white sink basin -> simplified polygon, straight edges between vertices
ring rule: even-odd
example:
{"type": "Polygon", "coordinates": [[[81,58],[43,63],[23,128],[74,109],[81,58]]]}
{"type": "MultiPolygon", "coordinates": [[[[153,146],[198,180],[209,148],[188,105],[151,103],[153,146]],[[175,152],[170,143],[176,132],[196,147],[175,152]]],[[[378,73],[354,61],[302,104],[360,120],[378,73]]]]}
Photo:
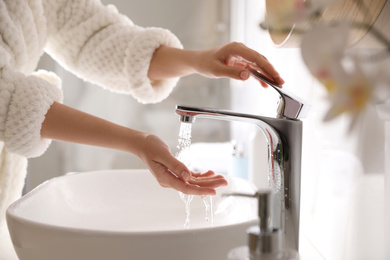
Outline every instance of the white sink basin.
{"type": "Polygon", "coordinates": [[[113,260],[117,259],[148,260],[162,259],[171,260],[225,260],[229,249],[246,244],[246,229],[257,223],[256,200],[246,198],[222,197],[221,193],[238,192],[254,193],[254,188],[252,184],[241,179],[229,179],[229,186],[218,189],[218,195],[213,197],[214,225],[205,220],[205,207],[201,197],[195,197],[190,205],[191,212],[189,229],[183,228],[186,216],[185,206],[178,193],[174,190],[161,188],[151,174],[146,170],[110,170],[73,174],[52,179],[38,187],[11,205],[7,212],[7,221],[14,246],[20,260],[113,260]]]}

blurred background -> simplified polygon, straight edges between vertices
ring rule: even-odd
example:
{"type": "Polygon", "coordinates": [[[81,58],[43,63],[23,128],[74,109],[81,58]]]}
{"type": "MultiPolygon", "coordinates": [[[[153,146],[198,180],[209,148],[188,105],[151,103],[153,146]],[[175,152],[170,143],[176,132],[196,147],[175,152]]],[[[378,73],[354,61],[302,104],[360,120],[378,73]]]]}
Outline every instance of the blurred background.
{"type": "MultiPolygon", "coordinates": [[[[118,94],[105,90],[97,86],[79,79],[65,70],[46,55],[40,64],[40,67],[57,73],[63,79],[64,104],[131,128],[156,134],[169,145],[175,154],[180,124],[178,116],[173,112],[177,104],[196,105],[213,107],[230,108],[230,94],[229,81],[225,79],[210,79],[195,75],[182,78],[169,98],[158,104],[148,105],[139,104],[132,96],[118,94]]],[[[179,38],[186,49],[205,49],[229,42],[230,38],[229,26],[230,20],[230,8],[229,1],[210,0],[194,1],[169,0],[165,1],[153,0],[140,1],[132,0],[104,0],[104,4],[114,4],[120,12],[130,17],[134,23],[144,27],[160,27],[169,29],[179,38]]],[[[32,188],[46,179],[72,172],[106,169],[145,168],[141,161],[136,157],[128,153],[107,149],[67,143],[53,142],[48,151],[40,158],[32,159],[29,163],[28,189],[32,188]]],[[[228,141],[229,137],[229,127],[224,127],[225,122],[214,121],[212,122],[199,122],[196,127],[197,136],[193,138],[208,142],[228,141]],[[205,128],[202,123],[207,124],[205,128]]]]}
{"type": "MultiPolygon", "coordinates": [[[[309,239],[323,259],[385,259],[384,182],[385,147],[384,122],[379,119],[374,106],[368,107],[352,132],[347,130],[351,119],[345,115],[324,124],[323,119],[330,105],[325,90],[309,72],[302,60],[300,48],[276,48],[267,31],[260,29],[259,25],[265,18],[265,1],[253,0],[195,0],[191,1],[169,0],[103,0],[104,4],[115,4],[121,13],[128,15],[133,22],[141,26],[150,26],[167,28],[177,35],[186,49],[206,49],[232,41],[242,42],[266,56],[279,72],[286,82],[285,87],[313,105],[308,118],[304,119],[301,208],[301,234],[309,239]]],[[[174,111],[177,104],[227,109],[246,113],[274,116],[278,97],[271,88],[264,89],[253,79],[244,82],[225,79],[207,79],[196,75],[182,78],[170,97],[156,105],[140,105],[133,97],[113,93],[77,78],[63,69],[46,55],[39,67],[55,72],[63,79],[64,103],[70,106],[128,127],[156,134],[169,144],[175,154],[180,123],[174,111]]],[[[49,149],[43,156],[30,160],[26,185],[26,192],[46,180],[70,172],[75,172],[106,169],[146,168],[139,159],[127,153],[101,148],[57,142],[53,142],[49,149]]],[[[243,159],[248,159],[252,138],[257,130],[246,124],[211,120],[197,120],[192,129],[192,143],[201,143],[195,167],[218,168],[221,173],[228,174],[232,172],[234,156],[239,156],[243,159]],[[213,159],[213,164],[202,165],[208,158],[202,158],[202,153],[211,147],[212,154],[206,154],[213,159]],[[234,152],[232,140],[241,153],[234,152]]]]}

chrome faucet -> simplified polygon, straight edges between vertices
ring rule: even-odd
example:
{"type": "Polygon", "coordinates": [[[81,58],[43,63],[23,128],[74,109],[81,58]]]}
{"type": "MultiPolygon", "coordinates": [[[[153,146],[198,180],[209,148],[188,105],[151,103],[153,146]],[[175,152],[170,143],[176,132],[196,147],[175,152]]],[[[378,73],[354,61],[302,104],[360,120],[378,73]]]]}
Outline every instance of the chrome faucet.
{"type": "Polygon", "coordinates": [[[273,87],[280,95],[276,118],[272,118],[254,115],[238,113],[230,111],[207,108],[192,107],[177,105],[176,112],[180,117],[180,122],[193,123],[196,118],[204,118],[217,119],[231,121],[239,121],[251,123],[256,125],[261,129],[264,134],[268,144],[268,173],[269,187],[272,191],[276,199],[274,200],[271,218],[274,227],[282,230],[284,239],[284,247],[293,249],[298,251],[299,243],[300,190],[301,176],[302,123],[299,119],[304,118],[307,114],[310,106],[298,98],[287,92],[279,86],[255,70],[248,69],[253,76],[265,82],[273,87]]]}

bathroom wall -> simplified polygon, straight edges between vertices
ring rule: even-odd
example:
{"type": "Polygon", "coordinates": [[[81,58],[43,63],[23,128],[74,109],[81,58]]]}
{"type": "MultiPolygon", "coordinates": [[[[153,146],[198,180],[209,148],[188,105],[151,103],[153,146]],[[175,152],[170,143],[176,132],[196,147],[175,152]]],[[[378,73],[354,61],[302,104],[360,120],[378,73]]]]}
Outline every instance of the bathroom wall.
{"type": "MultiPolygon", "coordinates": [[[[285,87],[312,104],[310,115],[304,122],[301,199],[301,235],[310,240],[323,259],[335,260],[366,259],[384,259],[383,220],[384,125],[378,118],[374,107],[369,107],[354,131],[348,132],[349,117],[341,117],[325,124],[322,120],[329,106],[324,88],[313,79],[302,61],[299,49],[278,49],[274,47],[266,32],[259,29],[258,25],[264,17],[264,1],[252,0],[196,0],[192,1],[168,0],[105,0],[102,2],[115,4],[121,12],[129,15],[134,22],[143,26],[160,26],[172,30],[182,41],[185,47],[191,49],[208,48],[228,41],[231,33],[232,40],[241,41],[265,55],[274,65],[286,81],[285,87]]],[[[242,112],[274,116],[278,96],[270,89],[263,89],[254,79],[245,82],[210,79],[193,76],[183,78],[170,97],[159,105],[140,105],[131,97],[112,93],[78,79],[67,72],[46,56],[39,66],[54,71],[63,78],[65,99],[63,103],[126,126],[157,134],[175,150],[179,125],[174,109],[176,104],[196,105],[231,109],[242,112]]],[[[46,154],[39,158],[30,160],[26,191],[47,179],[69,172],[113,168],[144,168],[143,164],[134,156],[121,152],[80,145],[54,142],[46,154]]],[[[194,126],[192,142],[224,142],[234,138],[243,144],[247,157],[250,136],[254,130],[251,126],[237,123],[230,126],[226,122],[211,120],[198,120],[194,126]]]]}
{"type": "MultiPolygon", "coordinates": [[[[311,75],[303,63],[299,48],[281,49],[275,48],[267,33],[259,28],[259,24],[264,18],[264,1],[252,0],[233,0],[232,16],[233,20],[232,39],[244,42],[267,57],[280,73],[286,82],[284,87],[312,104],[309,117],[303,120],[304,129],[303,138],[301,204],[301,236],[309,240],[322,259],[337,260],[376,259],[385,259],[384,226],[384,123],[379,119],[374,106],[369,106],[360,119],[357,127],[352,131],[348,130],[350,118],[342,116],[330,122],[322,122],[329,105],[325,90],[311,75]]],[[[263,89],[254,79],[244,83],[232,82],[232,108],[237,111],[274,116],[278,97],[271,88],[263,89]]],[[[232,125],[232,138],[241,140],[248,147],[248,138],[255,130],[250,126],[246,126],[241,123],[232,125]]],[[[259,168],[259,174],[264,174],[264,170],[259,168]]]]}
{"type": "MultiPolygon", "coordinates": [[[[57,73],[63,80],[64,103],[68,105],[119,124],[158,135],[170,146],[173,153],[175,153],[180,123],[174,111],[176,105],[180,104],[228,108],[230,103],[230,94],[229,81],[225,79],[208,79],[195,75],[182,78],[170,97],[158,104],[152,105],[142,105],[130,96],[115,94],[90,83],[82,81],[63,69],[49,57],[45,56],[40,63],[40,67],[57,73]]],[[[207,49],[229,41],[229,2],[222,0],[195,0],[191,1],[169,0],[103,0],[103,4],[115,4],[120,12],[129,16],[136,24],[146,27],[150,26],[167,28],[177,35],[186,49],[207,49]]],[[[39,158],[31,159],[29,165],[26,191],[30,190],[37,185],[50,178],[72,172],[105,169],[130,168],[146,168],[137,157],[127,153],[89,146],[57,142],[53,142],[51,146],[45,154],[39,158]]],[[[219,121],[207,122],[199,120],[195,125],[193,131],[193,141],[212,142],[220,142],[229,140],[229,128],[227,124],[219,121]]]]}

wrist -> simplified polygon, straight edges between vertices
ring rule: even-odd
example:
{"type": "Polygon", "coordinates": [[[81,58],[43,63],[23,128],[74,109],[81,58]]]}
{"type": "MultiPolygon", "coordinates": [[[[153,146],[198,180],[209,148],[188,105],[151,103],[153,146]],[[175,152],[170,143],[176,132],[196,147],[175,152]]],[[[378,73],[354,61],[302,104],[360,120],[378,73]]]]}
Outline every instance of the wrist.
{"type": "Polygon", "coordinates": [[[127,130],[118,136],[118,137],[121,147],[118,147],[119,149],[133,154],[142,159],[144,153],[145,147],[145,140],[147,139],[148,133],[143,132],[128,128],[125,129],[127,130]]]}
{"type": "Polygon", "coordinates": [[[200,61],[200,51],[186,50],[180,49],[164,46],[160,46],[153,55],[148,72],[148,76],[151,81],[156,81],[168,78],[181,77],[196,73],[198,72],[200,61]]]}

